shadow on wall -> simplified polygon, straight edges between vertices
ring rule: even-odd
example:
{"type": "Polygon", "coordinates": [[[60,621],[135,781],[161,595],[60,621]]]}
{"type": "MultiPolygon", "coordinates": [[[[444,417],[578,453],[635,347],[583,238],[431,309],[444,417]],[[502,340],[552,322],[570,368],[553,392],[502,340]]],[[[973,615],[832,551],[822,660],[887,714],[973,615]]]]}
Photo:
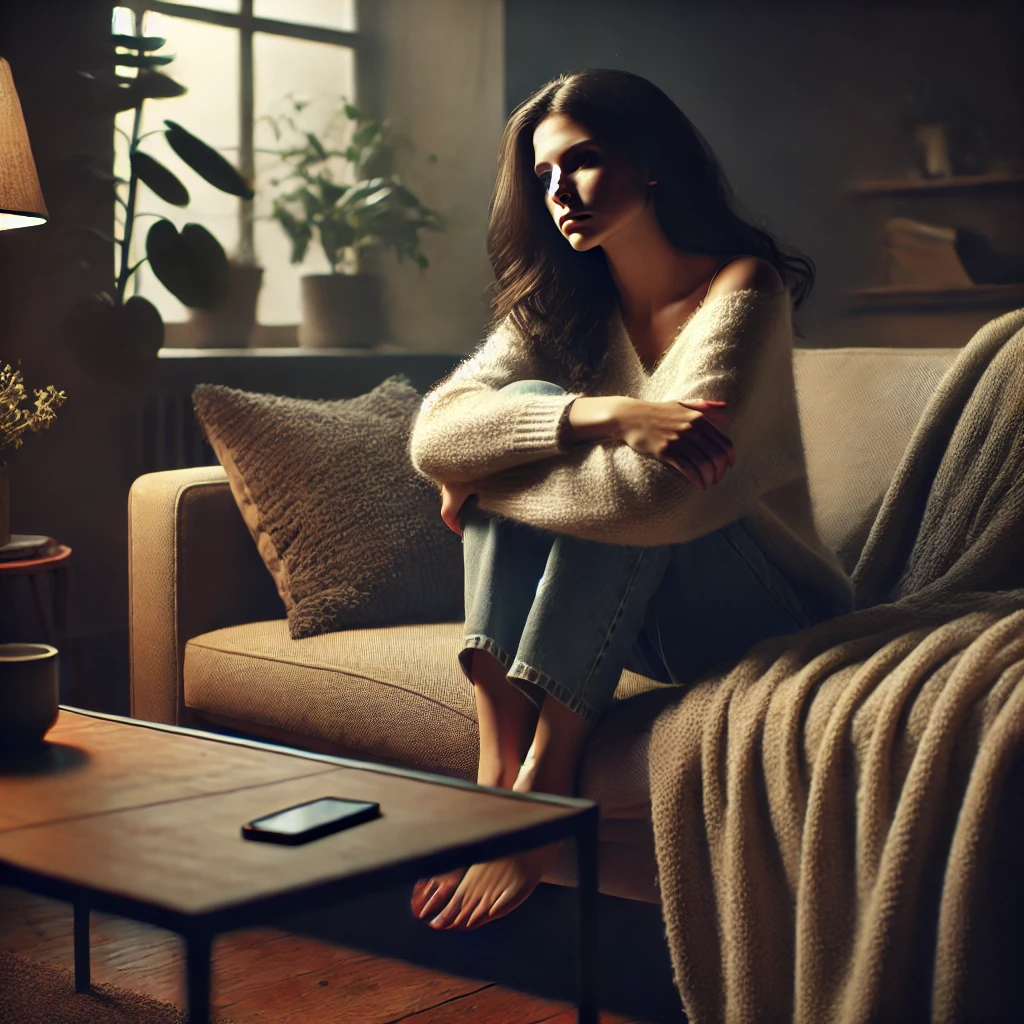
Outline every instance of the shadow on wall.
{"type": "Polygon", "coordinates": [[[893,213],[973,224],[999,247],[1019,246],[1024,233],[1024,189],[999,204],[956,200],[938,208],[930,198],[894,205],[853,201],[845,193],[851,180],[902,177],[918,171],[919,155],[904,118],[912,112],[912,97],[928,96],[937,86],[982,110],[992,136],[986,167],[1024,169],[1024,64],[1019,57],[1019,41],[1024,35],[1024,6],[1007,3],[987,5],[678,3],[667,0],[635,0],[629,4],[573,0],[558,5],[557,26],[545,0],[508,0],[506,29],[507,111],[558,72],[589,67],[620,68],[648,77],[672,97],[703,134],[719,158],[741,202],[777,236],[809,254],[817,264],[818,283],[800,318],[807,345],[874,344],[871,318],[860,320],[867,340],[850,341],[839,308],[845,291],[878,284],[883,223],[893,213]]]}

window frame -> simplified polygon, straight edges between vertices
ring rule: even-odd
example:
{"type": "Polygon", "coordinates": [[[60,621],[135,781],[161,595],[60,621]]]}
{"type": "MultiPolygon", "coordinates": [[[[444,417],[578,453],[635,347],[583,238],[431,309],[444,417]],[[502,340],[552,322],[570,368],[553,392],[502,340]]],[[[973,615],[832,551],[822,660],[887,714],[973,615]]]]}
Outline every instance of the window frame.
{"type": "MultiPolygon", "coordinates": [[[[254,85],[253,36],[256,32],[329,44],[352,49],[355,72],[355,95],[351,101],[358,106],[362,101],[366,35],[357,29],[363,25],[364,3],[355,2],[357,31],[347,31],[254,16],[254,0],[239,0],[239,12],[228,12],[161,0],[144,0],[136,4],[128,3],[140,18],[146,11],[236,29],[239,34],[239,136],[238,169],[251,182],[255,177],[254,127],[254,85]]],[[[238,202],[239,232],[239,250],[254,253],[254,227],[252,206],[254,201],[239,198],[238,202]]]]}

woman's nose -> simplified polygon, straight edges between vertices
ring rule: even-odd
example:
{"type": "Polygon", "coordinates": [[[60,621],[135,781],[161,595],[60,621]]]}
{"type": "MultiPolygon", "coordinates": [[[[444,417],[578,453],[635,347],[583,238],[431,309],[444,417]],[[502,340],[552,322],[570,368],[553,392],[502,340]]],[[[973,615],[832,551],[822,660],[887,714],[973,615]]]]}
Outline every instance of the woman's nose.
{"type": "Polygon", "coordinates": [[[560,183],[558,187],[552,190],[554,201],[561,205],[567,205],[571,202],[572,196],[571,190],[563,184],[560,183]]]}
{"type": "Polygon", "coordinates": [[[557,168],[550,185],[550,194],[552,199],[556,202],[562,205],[567,205],[571,201],[572,195],[571,191],[567,184],[565,177],[558,173],[557,168]]]}

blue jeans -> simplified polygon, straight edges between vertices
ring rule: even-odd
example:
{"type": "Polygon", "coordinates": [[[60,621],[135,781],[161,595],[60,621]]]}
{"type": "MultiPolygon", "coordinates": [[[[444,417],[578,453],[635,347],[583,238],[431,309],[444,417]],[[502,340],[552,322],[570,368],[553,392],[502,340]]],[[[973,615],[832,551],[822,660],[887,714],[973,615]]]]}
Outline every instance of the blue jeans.
{"type": "MultiPolygon", "coordinates": [[[[597,718],[611,701],[624,667],[663,683],[690,684],[712,668],[731,666],[754,644],[767,637],[796,632],[818,621],[779,569],[767,559],[740,519],[690,542],[654,547],[610,545],[543,531],[484,513],[473,498],[463,508],[463,547],[465,570],[465,637],[459,660],[468,677],[472,649],[487,650],[505,667],[509,680],[539,705],[548,693],[586,719],[597,718]]],[[[516,381],[502,390],[539,394],[565,393],[557,385],[544,381],[516,381]]]]}

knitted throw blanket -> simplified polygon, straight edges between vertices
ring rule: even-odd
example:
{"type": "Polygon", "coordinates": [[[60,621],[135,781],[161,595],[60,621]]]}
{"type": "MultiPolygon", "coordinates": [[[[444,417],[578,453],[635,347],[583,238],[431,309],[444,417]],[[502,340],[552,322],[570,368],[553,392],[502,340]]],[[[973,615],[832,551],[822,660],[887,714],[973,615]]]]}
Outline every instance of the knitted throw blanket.
{"type": "Polygon", "coordinates": [[[968,344],[932,396],[886,495],[854,574],[856,611],[799,633],[759,643],[730,673],[703,681],[662,712],[654,723],[649,755],[654,834],[664,917],[677,986],[690,1021],[844,1022],[991,1019],[1013,985],[1020,989],[1020,970],[1000,970],[984,953],[990,913],[1002,896],[986,888],[1009,823],[1000,802],[1012,795],[1003,782],[1024,745],[1024,309],[987,323],[968,344]]]}

